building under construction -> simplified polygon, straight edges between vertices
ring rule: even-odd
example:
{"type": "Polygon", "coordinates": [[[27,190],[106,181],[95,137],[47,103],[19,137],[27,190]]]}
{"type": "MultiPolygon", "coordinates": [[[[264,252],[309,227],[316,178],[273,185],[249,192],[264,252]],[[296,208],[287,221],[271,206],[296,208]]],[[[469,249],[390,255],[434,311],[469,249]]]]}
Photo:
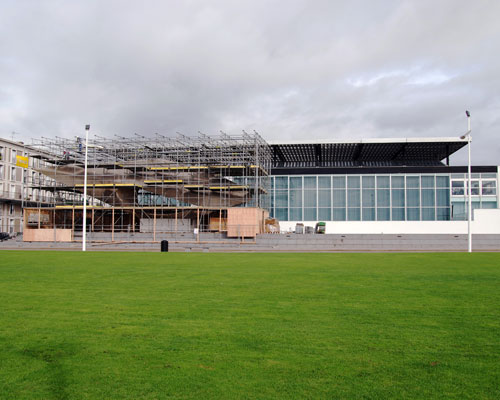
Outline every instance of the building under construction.
{"type": "MultiPolygon", "coordinates": [[[[132,138],[117,137],[111,138],[92,137],[87,148],[87,221],[85,229],[89,232],[107,232],[112,242],[116,233],[151,233],[155,241],[160,233],[225,231],[230,236],[254,236],[262,231],[264,219],[268,216],[270,187],[271,149],[258,133],[231,135],[222,132],[216,136],[208,136],[200,133],[196,136],[165,137],[157,134],[153,139],[137,135],[132,138]]],[[[38,159],[36,171],[41,179],[27,178],[28,189],[44,195],[39,202],[25,207],[25,240],[74,240],[83,230],[83,207],[85,187],[85,139],[78,137],[74,139],[38,139],[30,146],[32,159],[38,159]]]]}

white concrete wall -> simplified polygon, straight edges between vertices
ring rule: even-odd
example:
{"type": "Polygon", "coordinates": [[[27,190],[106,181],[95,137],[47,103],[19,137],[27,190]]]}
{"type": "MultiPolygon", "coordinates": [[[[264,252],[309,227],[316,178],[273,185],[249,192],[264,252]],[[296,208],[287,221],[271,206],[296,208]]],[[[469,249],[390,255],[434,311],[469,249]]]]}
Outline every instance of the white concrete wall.
{"type": "MultiPolygon", "coordinates": [[[[326,221],[326,233],[329,234],[467,234],[467,221],[326,221]]],[[[474,219],[471,225],[472,233],[477,234],[500,234],[500,209],[477,209],[473,211],[474,219]]],[[[280,221],[280,228],[282,232],[294,231],[297,222],[301,222],[306,226],[310,226],[314,227],[318,221],[280,221]]]]}

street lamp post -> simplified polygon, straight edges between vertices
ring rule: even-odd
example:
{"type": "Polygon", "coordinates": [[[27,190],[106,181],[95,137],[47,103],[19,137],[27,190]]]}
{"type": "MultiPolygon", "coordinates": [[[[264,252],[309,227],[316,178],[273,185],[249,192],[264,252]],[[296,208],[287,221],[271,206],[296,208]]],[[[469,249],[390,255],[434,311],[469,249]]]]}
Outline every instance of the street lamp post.
{"type": "Polygon", "coordinates": [[[82,234],[83,232],[82,239],[82,251],[86,251],[86,222],[87,200],[87,175],[88,153],[88,145],[90,125],[86,125],[85,128],[86,135],[85,140],[85,152],[84,175],[84,188],[83,211],[83,225],[82,234]]]}
{"type": "Polygon", "coordinates": [[[466,111],[467,120],[468,126],[467,132],[460,138],[463,139],[467,138],[468,142],[468,182],[467,186],[468,194],[468,253],[472,252],[472,243],[471,220],[472,214],[471,193],[472,189],[471,184],[471,129],[470,112],[466,111]]]}

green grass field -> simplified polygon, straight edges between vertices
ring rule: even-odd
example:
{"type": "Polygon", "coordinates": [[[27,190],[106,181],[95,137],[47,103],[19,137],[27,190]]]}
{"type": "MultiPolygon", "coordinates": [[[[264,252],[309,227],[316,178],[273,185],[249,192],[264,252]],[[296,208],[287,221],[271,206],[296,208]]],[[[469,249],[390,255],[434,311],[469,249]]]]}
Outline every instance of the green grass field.
{"type": "Polygon", "coordinates": [[[10,399],[271,399],[316,399],[320,398],[371,399],[447,398],[466,399],[500,399],[500,254],[236,254],[25,252],[4,251],[0,255],[0,398],[10,399]]]}

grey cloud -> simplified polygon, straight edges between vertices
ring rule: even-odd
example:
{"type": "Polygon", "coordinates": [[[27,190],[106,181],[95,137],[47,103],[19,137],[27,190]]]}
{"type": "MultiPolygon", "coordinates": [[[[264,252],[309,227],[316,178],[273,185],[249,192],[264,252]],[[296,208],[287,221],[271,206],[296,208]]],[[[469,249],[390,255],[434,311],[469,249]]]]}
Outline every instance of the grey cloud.
{"type": "MultiPolygon", "coordinates": [[[[499,125],[500,61],[496,50],[500,32],[496,19],[500,9],[500,2],[481,0],[472,3],[464,1],[273,1],[234,2],[230,1],[143,2],[123,1],[6,1],[0,4],[0,105],[1,135],[8,137],[11,131],[21,132],[25,138],[50,135],[69,136],[80,134],[85,123],[92,123],[92,131],[105,136],[180,132],[184,133],[257,130],[267,139],[451,136],[461,134],[466,128],[464,109],[472,110],[474,134],[473,158],[478,164],[498,164],[500,151],[495,135],[499,125]]],[[[464,151],[455,157],[455,162],[464,163],[464,151]]]]}

